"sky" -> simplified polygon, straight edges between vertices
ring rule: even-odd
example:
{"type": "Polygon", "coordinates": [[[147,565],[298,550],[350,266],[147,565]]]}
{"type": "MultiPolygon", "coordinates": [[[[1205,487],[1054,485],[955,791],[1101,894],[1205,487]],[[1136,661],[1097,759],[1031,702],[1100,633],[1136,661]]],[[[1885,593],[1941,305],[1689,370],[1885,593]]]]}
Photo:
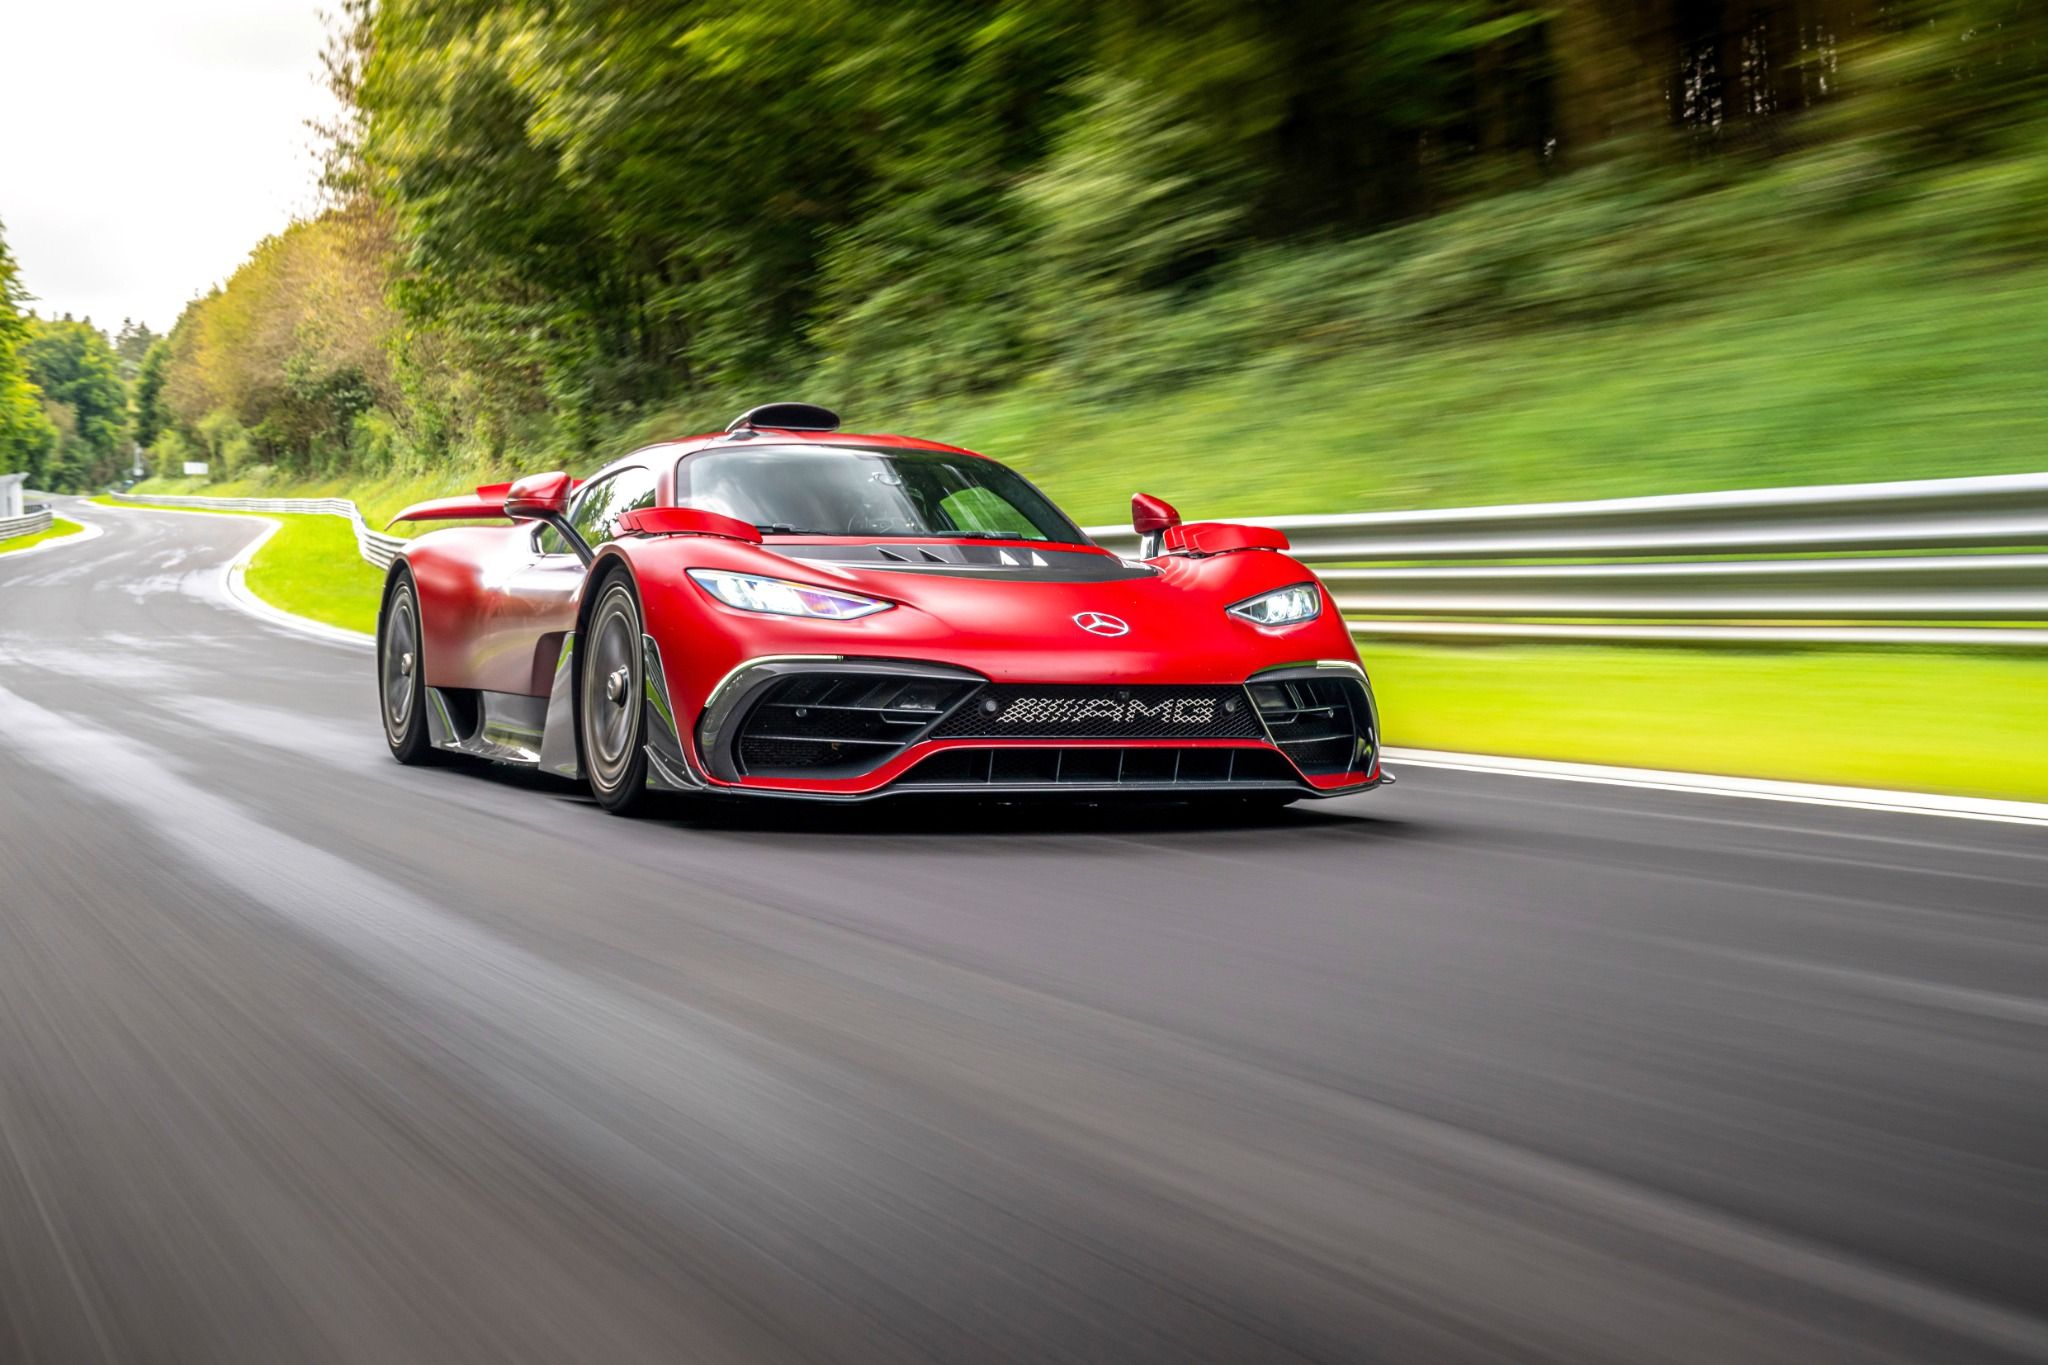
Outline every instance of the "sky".
{"type": "Polygon", "coordinates": [[[88,316],[111,334],[129,316],[165,332],[187,301],[225,279],[258,242],[316,204],[317,171],[306,121],[332,108],[317,78],[324,26],[315,3],[298,0],[0,0],[0,226],[39,314],[88,316]]]}

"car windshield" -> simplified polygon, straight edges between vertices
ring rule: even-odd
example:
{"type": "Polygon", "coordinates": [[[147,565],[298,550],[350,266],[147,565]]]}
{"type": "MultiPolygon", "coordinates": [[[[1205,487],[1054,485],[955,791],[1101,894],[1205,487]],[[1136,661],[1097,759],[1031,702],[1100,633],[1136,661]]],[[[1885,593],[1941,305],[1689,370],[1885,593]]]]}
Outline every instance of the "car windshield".
{"type": "Polygon", "coordinates": [[[997,537],[1079,544],[1089,543],[1076,526],[1024,478],[990,459],[941,451],[820,446],[721,448],[684,457],[678,466],[676,502],[681,506],[716,512],[751,523],[765,533],[870,536],[997,537]]]}

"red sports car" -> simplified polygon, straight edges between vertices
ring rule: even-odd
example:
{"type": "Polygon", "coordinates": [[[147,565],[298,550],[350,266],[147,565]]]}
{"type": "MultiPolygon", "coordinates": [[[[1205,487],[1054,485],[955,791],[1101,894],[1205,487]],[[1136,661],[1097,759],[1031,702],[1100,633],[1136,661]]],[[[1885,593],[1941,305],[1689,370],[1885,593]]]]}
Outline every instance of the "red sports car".
{"type": "Polygon", "coordinates": [[[508,519],[511,525],[446,527],[411,542],[390,569],[380,614],[377,654],[384,729],[398,761],[419,764],[450,750],[582,778],[605,808],[626,813],[653,790],[852,801],[897,793],[1144,794],[1272,802],[1356,792],[1382,783],[1373,695],[1346,628],[1324,588],[1270,528],[1181,521],[1170,506],[1141,494],[1132,501],[1140,554],[1126,559],[1097,545],[1027,480],[1001,464],[960,448],[892,435],[843,435],[829,410],[781,402],[750,410],[722,433],[643,448],[579,483],[556,472],[408,508],[396,521],[508,519]]]}

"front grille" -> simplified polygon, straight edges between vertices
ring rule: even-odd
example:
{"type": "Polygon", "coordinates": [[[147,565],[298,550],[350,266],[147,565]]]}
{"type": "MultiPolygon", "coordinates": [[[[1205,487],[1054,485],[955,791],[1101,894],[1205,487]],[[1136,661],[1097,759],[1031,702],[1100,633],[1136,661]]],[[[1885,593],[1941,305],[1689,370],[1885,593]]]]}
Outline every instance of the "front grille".
{"type": "Polygon", "coordinates": [[[770,685],[748,711],[739,728],[735,754],[742,775],[840,777],[871,771],[920,737],[974,686],[973,682],[858,673],[819,673],[797,674],[770,685]]]}
{"type": "Polygon", "coordinates": [[[901,786],[985,787],[995,789],[1083,787],[1140,791],[1168,789],[1299,786],[1299,778],[1286,760],[1269,748],[1204,747],[1032,746],[1018,747],[957,748],[934,754],[915,765],[897,782],[901,786]]]}
{"type": "Polygon", "coordinates": [[[1314,775],[1340,774],[1369,768],[1376,738],[1372,732],[1370,708],[1360,681],[1343,677],[1308,677],[1252,682],[1248,688],[1272,738],[1303,773],[1314,775]]]}
{"type": "Polygon", "coordinates": [[[933,731],[932,738],[1011,739],[1257,739],[1265,737],[1242,686],[1226,686],[990,684],[973,695],[933,731]]]}

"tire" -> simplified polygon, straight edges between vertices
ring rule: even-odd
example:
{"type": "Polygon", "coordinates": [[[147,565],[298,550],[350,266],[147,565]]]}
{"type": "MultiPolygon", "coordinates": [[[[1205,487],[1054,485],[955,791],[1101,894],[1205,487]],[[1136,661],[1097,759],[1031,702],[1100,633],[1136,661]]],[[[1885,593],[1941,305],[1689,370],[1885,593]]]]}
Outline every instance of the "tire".
{"type": "Polygon", "coordinates": [[[614,573],[600,585],[596,601],[578,644],[577,730],[581,763],[594,799],[607,810],[620,816],[636,813],[647,801],[647,773],[643,631],[637,594],[625,573],[614,573]]]}
{"type": "Polygon", "coordinates": [[[376,656],[380,713],[388,745],[394,758],[403,765],[421,765],[435,762],[440,755],[429,740],[426,717],[421,618],[417,593],[410,571],[401,568],[388,582],[378,624],[376,656]]]}

